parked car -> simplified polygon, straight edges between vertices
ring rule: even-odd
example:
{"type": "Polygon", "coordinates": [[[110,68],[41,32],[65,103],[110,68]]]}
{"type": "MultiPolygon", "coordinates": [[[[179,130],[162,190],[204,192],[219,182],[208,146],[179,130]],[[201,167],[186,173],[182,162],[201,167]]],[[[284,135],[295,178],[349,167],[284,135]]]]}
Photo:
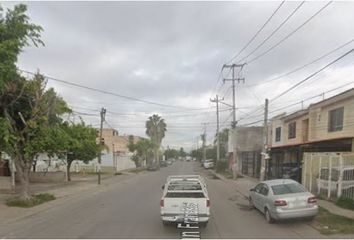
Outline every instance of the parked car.
{"type": "Polygon", "coordinates": [[[151,163],[147,165],[147,170],[150,171],[154,171],[158,170],[158,165],[155,163],[151,163]]]}
{"type": "Polygon", "coordinates": [[[163,192],[160,204],[160,211],[163,224],[186,222],[186,214],[193,214],[194,221],[199,225],[206,226],[210,218],[210,202],[205,182],[201,176],[197,175],[178,175],[174,176],[168,176],[166,183],[162,186],[163,192]]]}
{"type": "Polygon", "coordinates": [[[172,165],[173,161],[172,159],[169,159],[166,161],[167,165],[172,165]]]}
{"type": "Polygon", "coordinates": [[[203,162],[203,166],[205,169],[209,169],[214,167],[214,161],[212,159],[208,159],[203,162]]]}
{"type": "Polygon", "coordinates": [[[165,161],[160,161],[160,167],[167,167],[167,162],[165,161]]]}
{"type": "Polygon", "coordinates": [[[296,218],[314,218],[318,212],[318,208],[317,201],[314,195],[307,190],[302,184],[290,179],[277,179],[275,180],[270,180],[259,183],[256,187],[250,189],[249,198],[250,205],[256,208],[265,215],[265,218],[267,222],[271,223],[277,220],[296,218]]]}

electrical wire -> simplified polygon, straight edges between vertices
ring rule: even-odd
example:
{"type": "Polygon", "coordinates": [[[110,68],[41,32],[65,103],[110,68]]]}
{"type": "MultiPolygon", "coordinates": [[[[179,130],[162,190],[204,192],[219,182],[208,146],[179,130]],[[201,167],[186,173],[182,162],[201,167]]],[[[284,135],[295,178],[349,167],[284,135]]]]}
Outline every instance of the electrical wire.
{"type": "Polygon", "coordinates": [[[268,80],[260,83],[246,85],[245,87],[251,87],[266,84],[290,75],[303,69],[317,62],[334,53],[348,45],[354,42],[354,38],[349,41],[345,43],[326,53],[308,63],[305,64],[299,67],[297,67],[290,71],[281,75],[268,80]]]}
{"type": "Polygon", "coordinates": [[[280,94],[270,100],[270,102],[274,102],[275,100],[280,98],[282,96],[286,94],[298,86],[302,84],[310,79],[327,68],[340,60],[350,54],[354,51],[354,48],[348,51],[347,52],[336,59],[327,64],[323,67],[310,75],[304,79],[292,86],[280,94]]]}
{"type": "Polygon", "coordinates": [[[247,64],[249,64],[257,60],[271,51],[289,38],[294,34],[308,23],[314,18],[318,15],[333,2],[331,1],[326,4],[319,10],[309,18],[303,23],[294,30],[289,34],[283,38],[277,43],[271,47],[267,50],[255,57],[249,61],[247,61],[247,64]]]}
{"type": "Polygon", "coordinates": [[[305,2],[306,1],[302,1],[291,13],[274,31],[266,38],[252,51],[246,56],[241,59],[240,62],[241,62],[246,59],[250,56],[260,48],[276,33],[285,25],[288,21],[302,6],[305,2]]]}
{"type": "Polygon", "coordinates": [[[227,64],[231,63],[234,60],[250,45],[259,34],[266,26],[271,20],[279,10],[285,2],[286,1],[282,1],[278,6],[273,12],[271,15],[265,22],[262,26],[248,42],[243,48],[228,61],[227,64]]]}
{"type": "MultiPolygon", "coordinates": [[[[56,78],[51,77],[44,75],[43,75],[46,79],[62,83],[80,88],[86,89],[92,91],[117,97],[122,98],[129,100],[143,103],[148,104],[155,105],[163,107],[174,108],[182,109],[195,110],[195,109],[179,106],[171,105],[160,103],[149,101],[133,97],[123,95],[104,90],[96,88],[86,86],[79,84],[74,83],[56,78]]],[[[18,69],[19,71],[33,75],[39,74],[28,71],[22,70],[23,69],[18,69]]]]}

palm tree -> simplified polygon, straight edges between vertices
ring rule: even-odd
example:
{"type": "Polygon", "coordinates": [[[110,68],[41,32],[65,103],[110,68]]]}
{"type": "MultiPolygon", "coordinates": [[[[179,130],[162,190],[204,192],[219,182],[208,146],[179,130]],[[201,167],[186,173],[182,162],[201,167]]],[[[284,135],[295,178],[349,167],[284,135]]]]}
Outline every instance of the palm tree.
{"type": "Polygon", "coordinates": [[[154,161],[157,162],[158,160],[158,151],[161,145],[162,139],[165,137],[166,127],[167,126],[164,120],[159,115],[155,114],[151,116],[150,116],[148,120],[146,122],[146,133],[154,144],[154,161]]]}

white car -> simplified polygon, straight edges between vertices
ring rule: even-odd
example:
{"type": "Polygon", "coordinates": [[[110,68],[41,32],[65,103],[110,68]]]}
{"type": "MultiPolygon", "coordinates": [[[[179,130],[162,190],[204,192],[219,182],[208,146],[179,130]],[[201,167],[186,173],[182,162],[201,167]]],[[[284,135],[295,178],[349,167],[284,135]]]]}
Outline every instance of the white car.
{"type": "Polygon", "coordinates": [[[203,166],[205,169],[209,169],[214,167],[214,161],[212,159],[208,159],[203,162],[203,166]]]}
{"type": "Polygon", "coordinates": [[[190,221],[206,227],[210,217],[210,201],[204,180],[200,175],[177,175],[175,176],[169,176],[165,185],[163,185],[163,192],[160,204],[160,211],[163,224],[172,223],[185,223],[190,221]]]}

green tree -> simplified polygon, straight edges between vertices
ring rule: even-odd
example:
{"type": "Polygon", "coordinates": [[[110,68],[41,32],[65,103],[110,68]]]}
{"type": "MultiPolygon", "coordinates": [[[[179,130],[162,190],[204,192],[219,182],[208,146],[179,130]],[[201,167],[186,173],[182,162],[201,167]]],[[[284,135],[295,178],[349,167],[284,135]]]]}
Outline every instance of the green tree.
{"type": "Polygon", "coordinates": [[[0,4],[0,97],[0,107],[3,108],[12,103],[16,98],[20,97],[20,95],[9,96],[6,92],[11,91],[18,87],[15,81],[22,81],[22,77],[18,74],[16,65],[19,54],[23,51],[24,47],[29,46],[31,42],[34,46],[44,45],[40,38],[40,34],[43,29],[39,26],[31,23],[29,18],[26,14],[27,6],[20,4],[15,6],[13,10],[9,10],[4,15],[4,11],[0,4]]]}
{"type": "Polygon", "coordinates": [[[187,154],[186,153],[183,148],[184,147],[181,147],[178,154],[179,154],[180,157],[186,157],[187,154]]]}
{"type": "Polygon", "coordinates": [[[139,141],[135,144],[134,145],[134,140],[132,136],[129,136],[129,140],[128,147],[129,151],[133,152],[134,153],[131,159],[135,163],[136,167],[137,168],[141,166],[143,161],[147,162],[149,156],[154,149],[154,144],[151,140],[147,139],[139,139],[139,141]]]}
{"type": "Polygon", "coordinates": [[[201,161],[203,157],[203,149],[201,148],[197,149],[191,151],[191,155],[192,157],[198,159],[196,160],[201,161]]]}
{"type": "Polygon", "coordinates": [[[165,150],[164,154],[167,160],[168,159],[175,158],[175,159],[178,158],[179,154],[178,150],[174,149],[171,149],[169,148],[165,150]]]}
{"type": "Polygon", "coordinates": [[[146,133],[154,144],[154,161],[157,162],[159,158],[158,156],[158,152],[161,145],[162,140],[165,136],[165,132],[168,130],[166,128],[167,126],[164,120],[159,115],[155,114],[151,116],[150,116],[148,120],[147,122],[146,120],[146,133]]]}
{"type": "Polygon", "coordinates": [[[33,79],[17,81],[17,86],[10,92],[2,93],[10,95],[17,96],[21,95],[21,97],[16,99],[10,104],[5,107],[0,108],[0,148],[10,155],[15,162],[16,170],[22,186],[21,191],[21,198],[25,200],[31,198],[28,192],[29,178],[29,173],[35,157],[40,153],[46,152],[55,153],[63,150],[65,146],[67,138],[58,135],[60,125],[59,116],[70,111],[66,106],[64,100],[57,96],[53,89],[45,90],[45,81],[42,75],[37,74],[33,79]]]}
{"type": "Polygon", "coordinates": [[[96,158],[97,156],[105,146],[101,146],[97,141],[98,135],[97,130],[89,126],[86,126],[84,122],[76,124],[72,123],[73,124],[66,123],[62,124],[62,127],[68,137],[66,138],[65,147],[66,151],[65,152],[67,160],[67,164],[68,180],[71,181],[70,173],[70,169],[71,165],[74,160],[79,160],[87,163],[92,160],[96,158]]]}
{"type": "Polygon", "coordinates": [[[51,127],[49,125],[48,117],[61,114],[56,110],[56,105],[63,101],[55,95],[56,102],[48,102],[49,96],[53,97],[53,93],[49,93],[44,90],[43,77],[39,75],[36,76],[29,82],[18,73],[16,64],[19,54],[23,51],[24,47],[29,46],[31,42],[34,46],[44,45],[40,38],[41,27],[30,22],[29,18],[26,14],[27,9],[25,5],[21,4],[15,6],[13,10],[9,10],[5,13],[0,5],[0,149],[6,152],[14,159],[18,175],[22,186],[21,191],[21,199],[27,199],[31,198],[28,193],[29,173],[35,155],[47,149],[48,145],[46,140],[52,136],[51,127]]]}

